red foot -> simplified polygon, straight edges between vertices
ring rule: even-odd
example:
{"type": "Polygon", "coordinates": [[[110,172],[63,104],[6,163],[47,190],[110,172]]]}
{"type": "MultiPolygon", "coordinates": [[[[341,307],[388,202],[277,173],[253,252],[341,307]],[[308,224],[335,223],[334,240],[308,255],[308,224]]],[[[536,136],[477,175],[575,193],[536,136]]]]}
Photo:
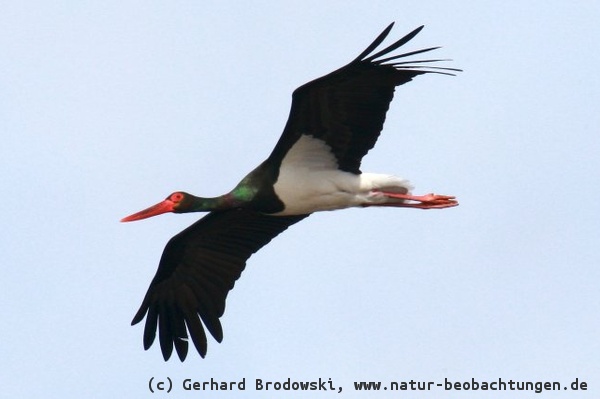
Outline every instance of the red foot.
{"type": "Polygon", "coordinates": [[[393,198],[416,202],[417,203],[406,202],[396,203],[390,202],[392,203],[376,204],[379,205],[385,206],[406,207],[424,209],[440,209],[457,206],[458,204],[454,196],[438,195],[432,193],[419,196],[387,192],[380,191],[382,194],[389,198],[393,198]]]}

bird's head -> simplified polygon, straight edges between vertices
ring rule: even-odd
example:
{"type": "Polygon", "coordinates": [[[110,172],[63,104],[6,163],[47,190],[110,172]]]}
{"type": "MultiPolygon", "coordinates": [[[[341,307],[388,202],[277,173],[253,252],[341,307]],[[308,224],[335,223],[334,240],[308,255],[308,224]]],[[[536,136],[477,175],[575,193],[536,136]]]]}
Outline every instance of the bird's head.
{"type": "Polygon", "coordinates": [[[155,205],[121,219],[121,222],[126,222],[135,221],[159,215],[167,212],[182,213],[189,211],[190,208],[193,201],[193,196],[184,192],[174,192],[167,197],[166,199],[155,205]]]}

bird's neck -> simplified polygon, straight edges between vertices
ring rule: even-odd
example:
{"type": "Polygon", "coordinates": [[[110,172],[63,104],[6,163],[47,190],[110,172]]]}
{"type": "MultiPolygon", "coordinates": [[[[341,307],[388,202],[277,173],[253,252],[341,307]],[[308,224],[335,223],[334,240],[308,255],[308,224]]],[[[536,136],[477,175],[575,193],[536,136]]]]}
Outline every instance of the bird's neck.
{"type": "Polygon", "coordinates": [[[216,197],[198,197],[193,195],[189,195],[188,201],[182,208],[182,212],[206,212],[233,209],[243,207],[252,202],[259,191],[253,183],[254,175],[254,171],[245,177],[233,190],[226,194],[216,197]]]}
{"type": "Polygon", "coordinates": [[[190,195],[189,202],[185,208],[185,212],[205,212],[225,210],[237,208],[243,205],[244,201],[237,198],[231,193],[230,193],[216,197],[199,197],[190,195]]]}

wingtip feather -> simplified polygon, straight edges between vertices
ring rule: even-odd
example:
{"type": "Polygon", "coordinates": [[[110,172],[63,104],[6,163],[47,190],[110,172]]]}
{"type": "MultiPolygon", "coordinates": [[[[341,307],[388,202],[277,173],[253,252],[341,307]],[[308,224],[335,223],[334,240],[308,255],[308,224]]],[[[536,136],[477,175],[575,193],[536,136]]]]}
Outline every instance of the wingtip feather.
{"type": "Polygon", "coordinates": [[[352,62],[357,62],[361,60],[368,55],[378,47],[385,39],[388,35],[393,27],[395,22],[392,22],[384,29],[368,47],[355,58],[352,62]]]}
{"type": "Polygon", "coordinates": [[[133,326],[137,324],[142,321],[145,316],[147,312],[147,309],[140,308],[136,314],[135,315],[131,322],[131,326],[133,326]]]}
{"type": "Polygon", "coordinates": [[[389,53],[393,51],[402,46],[414,38],[424,27],[424,25],[421,25],[395,42],[388,46],[382,50],[372,55],[367,58],[363,59],[363,61],[368,62],[372,62],[379,57],[389,53]]]}

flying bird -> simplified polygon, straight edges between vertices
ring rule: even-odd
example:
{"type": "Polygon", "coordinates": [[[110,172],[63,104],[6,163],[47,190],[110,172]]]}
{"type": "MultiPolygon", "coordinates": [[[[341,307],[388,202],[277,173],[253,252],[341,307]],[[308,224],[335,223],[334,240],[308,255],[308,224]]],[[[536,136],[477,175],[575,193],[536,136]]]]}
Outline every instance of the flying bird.
{"type": "Polygon", "coordinates": [[[395,55],[389,54],[406,43],[421,31],[422,26],[381,50],[374,52],[392,30],[393,22],[361,53],[346,66],[301,86],[293,92],[290,114],[282,134],[268,158],[248,174],[230,192],[218,197],[205,198],[177,191],[156,205],[124,218],[122,222],[134,221],[166,213],[209,212],[205,216],[172,238],[165,247],[156,273],[138,311],[132,321],[132,326],[146,318],[143,341],[146,351],[152,345],[158,332],[161,350],[165,361],[169,359],[174,347],[181,361],[187,357],[189,337],[202,358],[207,352],[206,328],[218,343],[224,338],[220,318],[224,313],[226,297],[241,274],[249,257],[289,227],[317,211],[376,206],[430,209],[441,209],[459,205],[453,196],[432,194],[412,195],[409,181],[389,174],[362,173],[360,169],[362,159],[375,144],[380,133],[396,86],[409,82],[417,75],[432,73],[452,75],[460,69],[432,66],[443,59],[405,61],[406,57],[438,49],[433,47],[395,55]]]}

